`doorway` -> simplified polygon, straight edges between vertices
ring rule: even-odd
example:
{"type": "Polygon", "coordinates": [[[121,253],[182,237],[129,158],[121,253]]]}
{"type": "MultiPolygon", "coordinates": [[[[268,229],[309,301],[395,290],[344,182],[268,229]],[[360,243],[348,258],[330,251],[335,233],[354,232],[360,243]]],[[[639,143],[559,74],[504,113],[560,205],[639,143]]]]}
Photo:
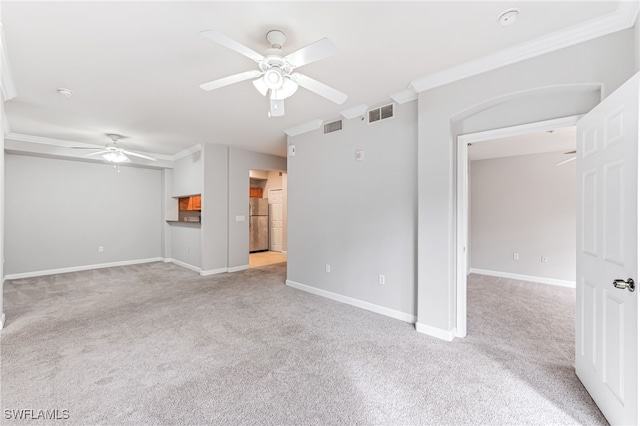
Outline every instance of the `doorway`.
{"type": "MultiPolygon", "coordinates": [[[[580,116],[575,116],[495,130],[458,136],[457,191],[457,256],[456,279],[457,290],[456,309],[456,337],[465,337],[467,333],[467,276],[469,272],[469,224],[470,219],[469,210],[470,206],[469,199],[469,147],[480,143],[502,138],[515,137],[540,132],[553,131],[557,129],[575,126],[580,116]]],[[[516,257],[517,252],[513,252],[511,256],[516,257]]]]}
{"type": "Polygon", "coordinates": [[[286,172],[275,170],[250,170],[250,177],[249,200],[250,208],[249,225],[250,243],[249,264],[250,268],[254,268],[286,262],[287,258],[286,247],[286,222],[287,178],[286,172]]]}

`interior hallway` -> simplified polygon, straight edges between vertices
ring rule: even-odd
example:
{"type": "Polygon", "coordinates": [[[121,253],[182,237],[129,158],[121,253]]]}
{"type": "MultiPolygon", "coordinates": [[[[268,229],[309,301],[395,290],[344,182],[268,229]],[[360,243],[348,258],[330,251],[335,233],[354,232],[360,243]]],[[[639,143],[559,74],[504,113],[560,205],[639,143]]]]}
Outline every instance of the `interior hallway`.
{"type": "Polygon", "coordinates": [[[249,262],[250,268],[253,268],[265,266],[273,264],[282,263],[287,261],[287,257],[286,253],[271,251],[264,251],[262,252],[250,253],[249,258],[249,262]]]}

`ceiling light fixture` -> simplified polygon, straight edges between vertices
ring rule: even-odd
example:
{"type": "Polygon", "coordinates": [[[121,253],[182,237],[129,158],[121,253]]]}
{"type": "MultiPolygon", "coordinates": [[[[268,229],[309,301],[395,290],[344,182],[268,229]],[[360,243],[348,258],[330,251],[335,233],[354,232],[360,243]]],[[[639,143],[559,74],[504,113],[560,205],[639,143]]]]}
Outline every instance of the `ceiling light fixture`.
{"type": "Polygon", "coordinates": [[[108,161],[115,163],[122,163],[130,161],[128,157],[122,152],[118,151],[112,151],[114,152],[110,152],[103,155],[103,158],[108,161]]]}
{"type": "Polygon", "coordinates": [[[499,16],[498,21],[500,25],[504,27],[512,25],[517,19],[520,13],[520,8],[511,8],[506,10],[499,16]]]}
{"type": "Polygon", "coordinates": [[[284,78],[279,68],[275,67],[269,69],[264,73],[263,80],[265,84],[269,89],[276,90],[280,89],[284,83],[284,78]]]}
{"type": "Polygon", "coordinates": [[[73,92],[71,90],[64,88],[58,88],[57,91],[59,94],[69,98],[73,95],[73,92]]]}

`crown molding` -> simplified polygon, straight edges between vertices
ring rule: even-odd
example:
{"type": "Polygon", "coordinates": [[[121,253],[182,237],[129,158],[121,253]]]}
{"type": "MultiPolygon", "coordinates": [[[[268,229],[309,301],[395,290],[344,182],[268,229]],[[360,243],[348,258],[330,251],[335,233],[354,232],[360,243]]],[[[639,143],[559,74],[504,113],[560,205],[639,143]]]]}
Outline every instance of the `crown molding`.
{"type": "Polygon", "coordinates": [[[619,1],[617,9],[613,12],[592,20],[518,45],[475,60],[471,61],[411,81],[410,87],[418,93],[522,61],[584,42],[616,32],[630,28],[635,24],[640,8],[640,3],[636,1],[619,1]]]}
{"type": "MultiPolygon", "coordinates": [[[[5,135],[5,139],[21,142],[33,143],[58,147],[64,147],[69,148],[73,147],[94,148],[104,148],[106,144],[91,144],[58,139],[52,138],[29,135],[9,132],[9,133],[5,135]]],[[[144,152],[158,160],[173,161],[173,156],[166,155],[149,152],[144,152]]]]}
{"type": "Polygon", "coordinates": [[[190,155],[194,153],[202,150],[202,146],[201,144],[197,144],[182,150],[178,152],[173,155],[167,158],[173,161],[176,161],[190,155]]]}
{"type": "Polygon", "coordinates": [[[9,124],[6,114],[6,113],[3,109],[3,118],[2,116],[3,124],[3,133],[5,137],[11,133],[10,125],[9,124]]]}
{"type": "Polygon", "coordinates": [[[319,119],[316,119],[285,130],[284,129],[285,134],[290,137],[295,136],[311,131],[318,129],[323,123],[323,120],[319,119]]]}
{"type": "Polygon", "coordinates": [[[36,136],[10,132],[6,135],[6,139],[23,142],[33,143],[56,146],[61,147],[72,147],[77,146],[91,148],[103,148],[105,145],[90,144],[58,139],[36,136]]]}
{"type": "Polygon", "coordinates": [[[17,94],[12,76],[11,69],[7,52],[7,48],[5,40],[4,28],[0,22],[0,74],[0,88],[4,102],[14,98],[18,95],[17,94]]]}

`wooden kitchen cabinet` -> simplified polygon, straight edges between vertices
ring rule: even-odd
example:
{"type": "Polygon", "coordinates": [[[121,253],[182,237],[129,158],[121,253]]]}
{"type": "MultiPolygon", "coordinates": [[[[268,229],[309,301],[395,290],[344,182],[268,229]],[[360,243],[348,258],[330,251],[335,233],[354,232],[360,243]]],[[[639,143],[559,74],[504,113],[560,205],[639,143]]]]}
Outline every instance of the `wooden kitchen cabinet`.
{"type": "Polygon", "coordinates": [[[179,197],[179,211],[201,211],[201,195],[192,195],[194,196],[183,197],[179,197]]]}
{"type": "Polygon", "coordinates": [[[192,210],[201,210],[201,195],[197,195],[190,197],[192,201],[192,210]]]}
{"type": "Polygon", "coordinates": [[[250,198],[263,198],[263,189],[258,187],[251,187],[250,190],[250,198]]]}

